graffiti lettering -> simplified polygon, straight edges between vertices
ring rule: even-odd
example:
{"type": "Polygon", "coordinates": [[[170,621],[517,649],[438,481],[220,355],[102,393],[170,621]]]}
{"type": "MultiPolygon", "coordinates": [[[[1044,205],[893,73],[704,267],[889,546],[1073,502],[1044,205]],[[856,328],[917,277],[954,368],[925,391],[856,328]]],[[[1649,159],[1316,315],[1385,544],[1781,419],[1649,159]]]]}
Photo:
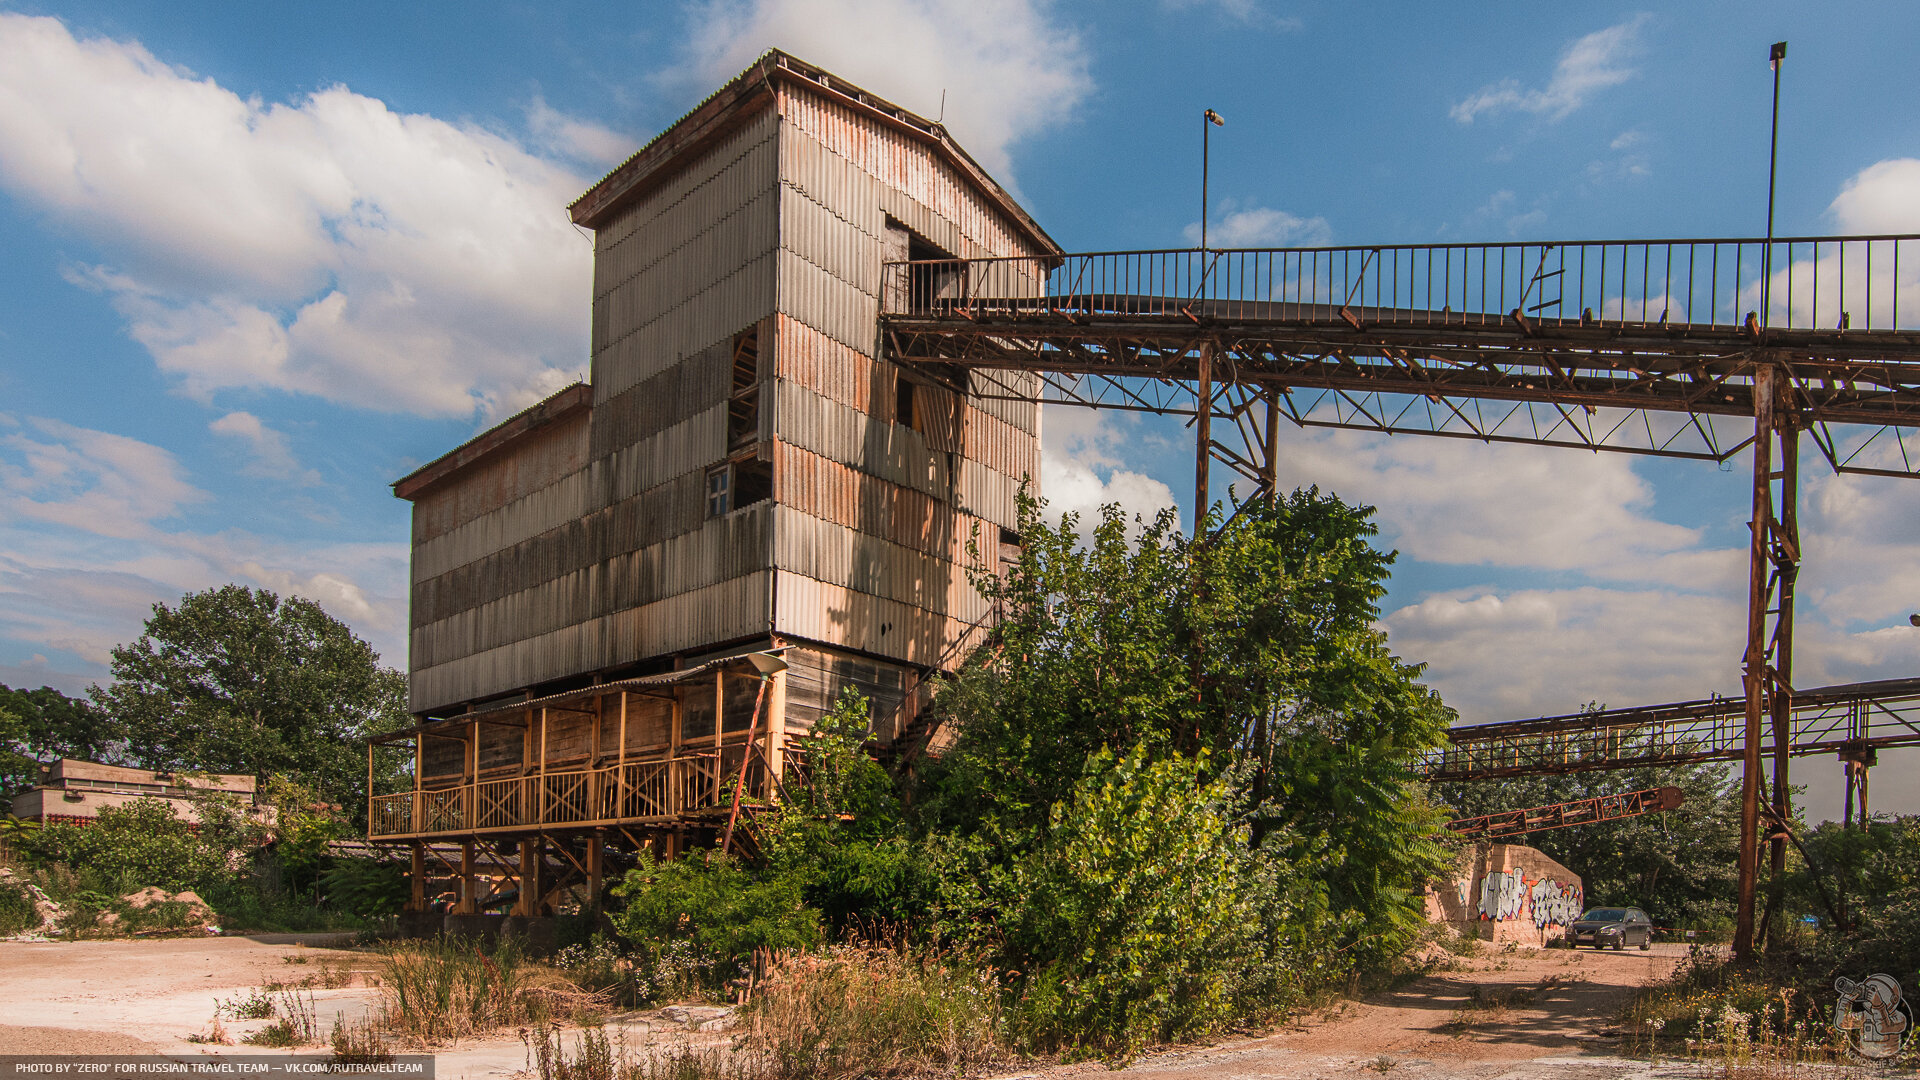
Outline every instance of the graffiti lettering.
{"type": "Polygon", "coordinates": [[[1543,877],[1528,880],[1523,867],[1516,866],[1511,872],[1495,871],[1486,874],[1481,883],[1478,913],[1480,918],[1495,921],[1507,921],[1530,916],[1536,928],[1568,925],[1580,916],[1583,906],[1583,889],[1577,884],[1556,882],[1543,877]]]}

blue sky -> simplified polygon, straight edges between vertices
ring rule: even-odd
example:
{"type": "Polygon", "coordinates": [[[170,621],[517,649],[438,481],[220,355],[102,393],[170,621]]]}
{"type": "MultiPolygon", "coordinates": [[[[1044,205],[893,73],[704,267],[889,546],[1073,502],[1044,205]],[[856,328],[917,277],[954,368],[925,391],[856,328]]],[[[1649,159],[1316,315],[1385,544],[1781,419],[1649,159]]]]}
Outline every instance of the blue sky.
{"type": "MultiPolygon", "coordinates": [[[[1029,0],[750,0],[732,5],[0,3],[0,472],[0,682],[84,689],[155,602],[230,580],[313,596],[403,664],[407,511],[386,484],[585,369],[590,242],[566,224],[564,203],[767,47],[781,46],[926,115],[939,114],[1068,250],[1184,246],[1198,220],[1199,111],[1226,115],[1213,140],[1213,241],[1231,245],[1757,235],[1764,228],[1770,41],[1787,38],[1777,227],[1783,233],[1920,231],[1920,7],[1906,4],[1452,5],[1173,0],[1071,5],[1029,0]]],[[[1379,506],[1384,538],[1403,553],[1382,622],[1467,719],[1488,720],[1737,690],[1747,469],[1343,434],[1289,432],[1285,476],[1379,506]]],[[[1919,673],[1920,485],[1833,478],[1808,461],[1798,681],[1804,685],[1919,673]]],[[[1177,423],[1048,411],[1045,490],[1064,509],[1116,498],[1143,512],[1189,497],[1191,464],[1177,423]]],[[[1920,788],[1883,766],[1877,805],[1920,811],[1920,788]]],[[[1806,762],[1817,814],[1838,808],[1836,764],[1806,762]]]]}

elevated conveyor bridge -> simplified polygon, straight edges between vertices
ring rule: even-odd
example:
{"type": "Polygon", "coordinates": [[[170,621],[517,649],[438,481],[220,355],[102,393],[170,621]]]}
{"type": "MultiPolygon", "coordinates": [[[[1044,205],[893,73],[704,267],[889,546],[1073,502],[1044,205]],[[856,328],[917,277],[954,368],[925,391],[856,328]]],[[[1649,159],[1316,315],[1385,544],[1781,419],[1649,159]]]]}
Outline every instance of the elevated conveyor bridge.
{"type": "MultiPolygon", "coordinates": [[[[1186,416],[1195,430],[1195,520],[1204,518],[1214,462],[1248,480],[1256,497],[1277,489],[1277,430],[1288,424],[1723,462],[1751,450],[1753,510],[1743,699],[1642,709],[1674,719],[1622,727],[1604,713],[1463,730],[1438,759],[1464,776],[1512,775],[1609,760],[1599,748],[1616,735],[1645,751],[1640,761],[1697,760],[1698,746],[1743,763],[1743,837],[1736,950],[1751,948],[1765,757],[1772,758],[1771,818],[1789,820],[1788,760],[1797,746],[1826,748],[1834,740],[1810,735],[1839,704],[1792,687],[1793,601],[1801,550],[1796,509],[1799,438],[1804,432],[1834,471],[1879,476],[1920,477],[1920,235],[1741,238],[1110,252],[1045,257],[895,262],[882,267],[881,330],[885,352],[914,378],[992,397],[1186,416]]],[[[1784,870],[1784,838],[1771,841],[1772,870],[1784,870]]],[[[1872,695],[1850,699],[1873,717],[1872,695]]],[[[1867,760],[1873,741],[1850,747],[1867,760]]]]}

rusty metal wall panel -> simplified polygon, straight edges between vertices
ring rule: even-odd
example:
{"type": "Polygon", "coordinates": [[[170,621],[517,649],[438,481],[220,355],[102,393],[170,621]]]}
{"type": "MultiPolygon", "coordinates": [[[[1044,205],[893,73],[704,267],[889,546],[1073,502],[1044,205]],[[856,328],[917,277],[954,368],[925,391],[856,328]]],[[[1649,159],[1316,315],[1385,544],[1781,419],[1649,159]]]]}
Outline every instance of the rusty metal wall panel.
{"type": "Polygon", "coordinates": [[[1041,390],[1039,375],[1031,372],[980,369],[973,372],[975,392],[983,396],[975,399],[976,407],[1030,435],[1037,435],[1039,407],[1036,400],[1041,390]],[[1017,395],[1024,400],[1007,400],[1017,395]]]}
{"type": "MultiPolygon", "coordinates": [[[[665,600],[675,593],[693,590],[765,568],[771,548],[772,503],[762,503],[704,523],[699,530],[605,560],[585,559],[582,568],[564,573],[555,566],[539,565],[529,573],[532,585],[415,627],[411,655],[416,666],[435,666],[461,656],[487,651],[517,640],[537,638],[575,622],[665,600]]],[[[587,527],[577,529],[579,549],[588,550],[587,527]]],[[[555,560],[577,557],[571,547],[549,557],[555,560]]],[[[521,555],[531,560],[534,551],[521,555]]]]}
{"type": "Polygon", "coordinates": [[[957,658],[947,648],[969,630],[965,622],[908,605],[781,571],[775,578],[776,633],[857,650],[923,666],[951,663],[957,658]]]}
{"type": "Polygon", "coordinates": [[[987,610],[961,565],[893,543],[877,535],[817,518],[784,506],[777,509],[775,527],[775,568],[930,611],[953,615],[972,622],[987,610]]]}
{"type": "Polygon", "coordinates": [[[427,541],[562,480],[585,465],[588,442],[588,424],[586,414],[578,414],[533,430],[462,470],[458,475],[415,497],[413,515],[413,536],[416,543],[427,541]]]}
{"type": "Polygon", "coordinates": [[[978,462],[963,459],[959,466],[955,497],[957,506],[988,521],[1009,528],[1017,527],[1017,500],[1020,480],[987,468],[978,462]]]}
{"type": "Polygon", "coordinates": [[[793,186],[782,184],[780,202],[780,241],[782,246],[815,266],[868,295],[878,297],[882,246],[880,238],[857,223],[846,220],[793,186]]]}
{"type": "Polygon", "coordinates": [[[889,417],[892,406],[897,367],[877,361],[865,353],[837,341],[783,313],[774,320],[777,343],[774,377],[795,382],[832,400],[871,415],[889,417]]]}
{"type": "Polygon", "coordinates": [[[649,657],[767,633],[770,573],[762,572],[686,592],[640,607],[574,623],[537,637],[518,641],[429,666],[416,666],[411,683],[411,710],[420,712],[513,690],[584,671],[598,670],[649,657]]]}
{"type": "Polygon", "coordinates": [[[541,489],[435,537],[414,543],[411,575],[416,582],[428,580],[587,515],[597,505],[601,469],[591,465],[541,489]]]}
{"type": "Polygon", "coordinates": [[[664,431],[679,421],[726,401],[731,387],[732,341],[724,341],[705,348],[621,393],[601,401],[594,407],[590,454],[595,460],[664,431]]]}
{"type": "Polygon", "coordinates": [[[791,251],[782,249],[779,261],[779,310],[854,349],[870,354],[878,350],[878,297],[836,277],[791,251]]]}
{"type": "Polygon", "coordinates": [[[919,434],[909,428],[873,417],[796,384],[782,380],[773,384],[780,439],[832,460],[941,499],[950,499],[953,494],[947,455],[930,451],[919,434]]]}
{"type": "Polygon", "coordinates": [[[631,497],[680,476],[700,470],[726,457],[726,409],[724,404],[718,404],[702,412],[691,416],[654,436],[612,453],[606,460],[608,467],[606,485],[609,502],[631,497]]]}
{"type": "Polygon", "coordinates": [[[980,519],[926,494],[868,475],[785,442],[774,447],[779,505],[871,535],[879,536],[898,546],[963,565],[972,561],[966,549],[978,531],[982,543],[990,545],[998,538],[989,533],[980,519]]]}

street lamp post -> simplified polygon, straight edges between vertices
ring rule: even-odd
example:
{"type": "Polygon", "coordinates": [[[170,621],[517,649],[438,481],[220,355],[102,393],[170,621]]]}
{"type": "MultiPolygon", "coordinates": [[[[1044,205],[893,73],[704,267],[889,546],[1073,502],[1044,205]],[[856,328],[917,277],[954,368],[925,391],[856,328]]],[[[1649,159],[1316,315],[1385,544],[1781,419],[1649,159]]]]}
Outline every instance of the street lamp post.
{"type": "Polygon", "coordinates": [[[1773,89],[1766,241],[1763,251],[1763,277],[1761,321],[1762,327],[1770,326],[1770,313],[1771,260],[1774,230],[1775,196],[1777,165],[1778,124],[1780,93],[1780,76],[1788,42],[1780,41],[1770,47],[1770,66],[1773,72],[1773,89]]]}
{"type": "Polygon", "coordinates": [[[1210,131],[1213,126],[1224,126],[1224,119],[1215,111],[1208,107],[1203,114],[1203,168],[1202,191],[1202,215],[1200,224],[1201,246],[1204,253],[1208,246],[1208,189],[1210,162],[1210,131]]]}

